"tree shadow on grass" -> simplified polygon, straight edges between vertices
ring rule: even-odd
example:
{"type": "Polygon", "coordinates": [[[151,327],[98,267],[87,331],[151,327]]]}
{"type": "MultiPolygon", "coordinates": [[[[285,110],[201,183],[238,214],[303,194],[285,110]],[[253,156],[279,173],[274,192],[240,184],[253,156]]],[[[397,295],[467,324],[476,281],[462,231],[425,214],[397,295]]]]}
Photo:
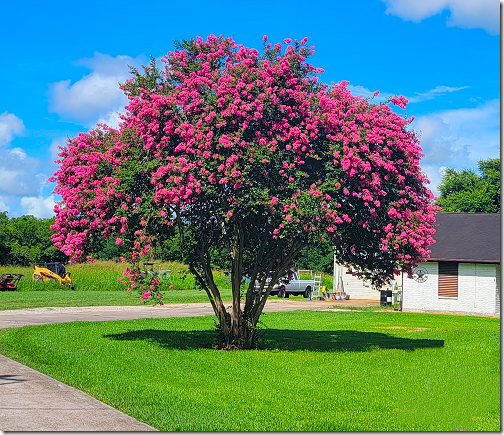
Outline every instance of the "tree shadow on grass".
{"type": "Polygon", "coordinates": [[[137,341],[142,340],[159,344],[162,347],[172,349],[179,349],[183,350],[187,349],[210,348],[216,348],[218,344],[218,335],[216,331],[206,330],[183,331],[169,330],[144,329],[115,334],[104,335],[104,338],[123,341],[137,341]]]}
{"type": "MultiPolygon", "coordinates": [[[[377,349],[396,349],[408,351],[427,348],[444,348],[444,340],[404,338],[377,332],[365,332],[350,330],[324,331],[268,329],[260,331],[257,346],[257,350],[273,350],[296,351],[305,350],[319,352],[331,352],[352,351],[359,352],[377,349]]],[[[218,332],[205,330],[201,331],[172,331],[148,329],[107,335],[103,337],[115,340],[126,340],[130,341],[143,340],[156,343],[165,348],[180,349],[216,348],[218,344],[218,332]]]]}

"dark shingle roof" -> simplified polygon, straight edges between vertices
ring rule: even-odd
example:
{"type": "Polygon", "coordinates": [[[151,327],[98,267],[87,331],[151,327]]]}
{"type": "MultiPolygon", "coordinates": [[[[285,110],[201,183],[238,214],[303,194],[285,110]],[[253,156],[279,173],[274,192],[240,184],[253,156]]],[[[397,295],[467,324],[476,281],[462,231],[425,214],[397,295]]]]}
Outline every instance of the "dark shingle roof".
{"type": "Polygon", "coordinates": [[[429,247],[431,251],[429,261],[449,261],[495,263],[500,263],[500,213],[442,213],[437,213],[435,226],[436,232],[433,237],[437,241],[429,247]]]}

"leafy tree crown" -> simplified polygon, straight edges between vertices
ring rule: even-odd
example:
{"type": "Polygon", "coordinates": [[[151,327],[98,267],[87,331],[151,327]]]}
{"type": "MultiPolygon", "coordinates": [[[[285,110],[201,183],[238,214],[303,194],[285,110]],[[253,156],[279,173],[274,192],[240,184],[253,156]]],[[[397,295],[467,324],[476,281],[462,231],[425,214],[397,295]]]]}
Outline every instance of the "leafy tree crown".
{"type": "MultiPolygon", "coordinates": [[[[311,235],[329,239],[340,262],[353,265],[360,275],[379,285],[401,269],[408,271],[422,258],[429,255],[436,206],[418,162],[422,156],[417,136],[408,127],[411,121],[394,113],[389,104],[373,104],[370,100],[352,96],[345,82],[329,85],[319,82],[320,69],[307,62],[315,49],[306,45],[306,39],[270,44],[265,36],[263,52],[234,43],[233,39],[211,35],[205,40],[198,38],[175,43],[177,48],[162,59],[164,67],[159,69],[154,59],[142,72],[132,69],[132,78],[121,86],[130,101],[118,130],[103,125],[69,140],[60,154],[60,166],[54,176],[62,201],[56,208],[54,244],[76,262],[92,252],[98,239],[114,237],[117,244],[126,244],[131,250],[133,263],[152,252],[152,248],[173,237],[176,228],[180,232],[186,259],[203,285],[209,285],[203,272],[214,250],[227,246],[241,275],[256,276],[257,270],[285,269],[311,235]]],[[[403,108],[407,102],[404,97],[393,97],[389,102],[403,108]]]]}

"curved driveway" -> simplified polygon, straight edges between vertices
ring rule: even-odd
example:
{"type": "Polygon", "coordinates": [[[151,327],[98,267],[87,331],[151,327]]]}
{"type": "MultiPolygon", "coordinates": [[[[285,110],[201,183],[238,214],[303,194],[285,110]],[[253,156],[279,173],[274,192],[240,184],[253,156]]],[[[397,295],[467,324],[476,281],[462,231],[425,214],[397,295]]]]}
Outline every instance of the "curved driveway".
{"type": "MultiPolygon", "coordinates": [[[[51,307],[0,311],[0,328],[15,327],[56,323],[64,323],[76,321],[102,321],[125,320],[145,318],[188,317],[210,315],[214,313],[210,303],[187,303],[185,304],[166,304],[162,306],[145,305],[137,306],[73,307],[51,307]]],[[[267,300],[264,312],[303,310],[319,310],[330,309],[336,305],[341,306],[357,306],[362,307],[379,305],[379,301],[369,300],[317,301],[278,299],[267,300]]]]}

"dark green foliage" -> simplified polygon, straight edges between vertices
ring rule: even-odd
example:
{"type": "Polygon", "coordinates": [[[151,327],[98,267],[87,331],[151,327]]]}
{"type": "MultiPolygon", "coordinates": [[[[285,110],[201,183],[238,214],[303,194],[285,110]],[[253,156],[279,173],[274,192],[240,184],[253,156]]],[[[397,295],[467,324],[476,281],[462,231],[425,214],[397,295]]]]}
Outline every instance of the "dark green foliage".
{"type": "Polygon", "coordinates": [[[9,242],[10,238],[7,230],[9,219],[6,212],[0,212],[0,264],[6,264],[10,253],[9,242]]]}
{"type": "Polygon", "coordinates": [[[118,245],[115,243],[115,239],[108,239],[106,240],[100,240],[101,244],[99,248],[96,249],[95,258],[102,260],[118,260],[120,256],[124,255],[125,247],[122,245],[118,245]]]}
{"type": "MultiPolygon", "coordinates": [[[[308,269],[329,274],[333,274],[333,268],[334,256],[331,242],[327,240],[320,241],[318,237],[313,236],[309,241],[309,245],[302,251],[296,259],[295,264],[298,269],[308,269]]],[[[156,250],[156,258],[166,261],[186,261],[180,249],[180,237],[177,233],[173,239],[166,240],[160,248],[156,250]]],[[[212,267],[216,269],[225,270],[230,270],[229,252],[226,249],[212,250],[212,267]]],[[[186,235],[185,243],[195,243],[189,232],[186,235]]],[[[108,257],[98,257],[102,259],[111,259],[108,257]]]]}
{"type": "Polygon", "coordinates": [[[329,274],[333,274],[334,262],[334,256],[331,242],[326,239],[322,241],[316,237],[312,237],[307,248],[303,251],[300,254],[296,260],[296,267],[299,269],[308,269],[323,272],[329,274]]]}
{"type": "MultiPolygon", "coordinates": [[[[54,222],[54,218],[46,219],[41,219],[28,215],[15,218],[9,218],[6,212],[0,212],[0,264],[28,266],[34,263],[55,262],[68,262],[68,257],[54,247],[51,238],[52,231],[50,227],[54,222]]],[[[310,244],[300,255],[296,262],[298,269],[311,269],[330,274],[333,272],[333,255],[330,241],[322,241],[314,237],[310,244]]],[[[156,258],[166,261],[184,261],[180,246],[180,237],[177,233],[173,238],[159,236],[154,243],[156,258]]],[[[101,260],[114,260],[125,254],[126,246],[115,244],[115,239],[96,241],[94,257],[101,260]]],[[[219,269],[226,270],[230,269],[229,253],[223,249],[213,252],[212,259],[212,266],[219,269]]],[[[193,242],[189,231],[186,236],[185,244],[189,244],[193,242]]]]}
{"type": "Polygon", "coordinates": [[[165,261],[183,261],[183,256],[180,247],[180,236],[177,232],[172,238],[168,238],[162,243],[155,243],[155,250],[156,258],[165,261]]]}
{"type": "Polygon", "coordinates": [[[500,158],[495,159],[481,160],[478,163],[479,174],[471,169],[465,169],[457,171],[449,167],[443,176],[441,185],[439,187],[440,195],[436,204],[442,207],[442,211],[449,212],[477,212],[500,213],[500,158]]]}
{"type": "Polygon", "coordinates": [[[6,212],[0,212],[0,264],[8,264],[29,266],[34,263],[55,262],[63,262],[67,261],[67,257],[53,245],[51,238],[52,231],[50,227],[54,222],[54,218],[46,219],[40,219],[30,215],[23,216],[15,218],[9,218],[6,212]]]}

